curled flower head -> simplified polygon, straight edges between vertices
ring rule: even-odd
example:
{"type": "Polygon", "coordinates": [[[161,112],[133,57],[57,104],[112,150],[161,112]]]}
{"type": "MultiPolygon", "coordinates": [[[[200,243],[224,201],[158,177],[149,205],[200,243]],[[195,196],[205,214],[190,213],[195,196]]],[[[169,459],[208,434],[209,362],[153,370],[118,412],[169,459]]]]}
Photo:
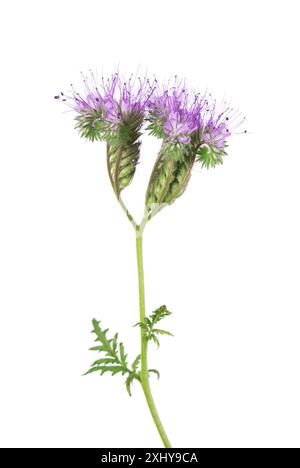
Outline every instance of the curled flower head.
{"type": "Polygon", "coordinates": [[[224,102],[218,110],[216,102],[210,95],[202,95],[189,92],[184,81],[179,81],[176,76],[173,85],[161,87],[157,86],[148,104],[149,109],[147,118],[150,123],[148,127],[150,133],[164,140],[165,144],[169,143],[169,154],[177,160],[183,152],[182,146],[186,146],[197,155],[196,161],[200,161],[204,167],[213,167],[218,164],[222,163],[228,138],[235,133],[237,128],[243,121],[240,113],[235,111],[224,102]]]}
{"type": "Polygon", "coordinates": [[[132,116],[136,125],[138,121],[140,127],[143,120],[148,101],[153,91],[153,86],[148,78],[134,78],[132,74],[128,80],[123,79],[118,73],[115,73],[105,80],[102,76],[98,83],[94,75],[91,71],[90,77],[83,76],[83,92],[77,92],[72,85],[70,93],[61,93],[54,97],[66,104],[77,113],[76,119],[77,123],[76,128],[78,128],[82,136],[92,140],[98,139],[109,140],[118,129],[120,124],[132,124],[131,120],[132,116]]]}
{"type": "Polygon", "coordinates": [[[153,168],[146,193],[145,204],[148,216],[152,216],[164,206],[172,203],[183,194],[188,184],[195,163],[200,162],[203,167],[210,168],[223,163],[223,158],[226,154],[227,140],[236,130],[243,120],[239,112],[235,111],[224,102],[219,107],[210,95],[197,93],[189,91],[184,80],[175,79],[161,86],[155,78],[152,83],[148,78],[141,79],[131,75],[128,79],[124,79],[117,73],[112,74],[109,78],[97,80],[92,72],[89,77],[83,76],[83,91],[78,93],[71,84],[71,91],[57,95],[56,99],[65,103],[75,112],[76,127],[82,137],[92,140],[103,140],[107,142],[107,164],[110,180],[116,196],[121,200],[121,193],[133,180],[140,157],[141,136],[143,125],[147,121],[147,130],[153,135],[162,139],[162,145],[153,168]]]}
{"type": "Polygon", "coordinates": [[[198,156],[197,160],[202,162],[202,166],[209,168],[214,166],[223,162],[223,156],[226,155],[227,139],[232,135],[236,133],[236,129],[244,122],[244,119],[239,111],[235,111],[234,109],[227,105],[226,101],[222,103],[220,107],[218,107],[216,101],[211,98],[210,94],[207,99],[204,95],[202,99],[199,127],[199,146],[197,152],[198,156]]]}
{"type": "Polygon", "coordinates": [[[130,184],[134,176],[140,155],[140,131],[143,124],[148,101],[153,91],[153,87],[148,79],[135,78],[131,76],[128,80],[122,79],[119,74],[115,73],[105,80],[103,77],[98,83],[92,72],[89,78],[83,77],[84,88],[82,93],[77,92],[71,85],[71,91],[66,94],[62,93],[55,97],[68,105],[76,114],[76,127],[79,131],[80,135],[92,141],[97,140],[103,140],[107,142],[107,164],[112,185],[117,196],[119,198],[122,190],[130,184]]]}
{"type": "Polygon", "coordinates": [[[147,130],[152,134],[162,139],[166,157],[183,161],[189,154],[194,154],[195,160],[208,168],[222,163],[226,152],[228,138],[233,134],[243,121],[240,113],[235,111],[224,102],[219,107],[210,94],[197,94],[188,90],[186,82],[177,78],[161,86],[155,78],[152,83],[146,77],[142,79],[132,75],[127,79],[123,79],[118,72],[113,74],[108,78],[97,80],[92,72],[89,77],[83,76],[83,92],[77,92],[72,85],[69,93],[62,93],[54,97],[63,102],[76,112],[76,127],[82,136],[92,140],[104,140],[111,144],[131,145],[132,151],[136,153],[143,122],[148,122],[147,130]]]}
{"type": "Polygon", "coordinates": [[[200,105],[198,95],[190,95],[186,89],[185,82],[180,81],[175,77],[174,85],[170,88],[168,86],[161,89],[157,86],[149,102],[149,114],[148,119],[151,124],[147,127],[153,135],[164,138],[174,143],[178,142],[183,144],[187,144],[191,142],[191,136],[199,125],[199,117],[200,105]]]}

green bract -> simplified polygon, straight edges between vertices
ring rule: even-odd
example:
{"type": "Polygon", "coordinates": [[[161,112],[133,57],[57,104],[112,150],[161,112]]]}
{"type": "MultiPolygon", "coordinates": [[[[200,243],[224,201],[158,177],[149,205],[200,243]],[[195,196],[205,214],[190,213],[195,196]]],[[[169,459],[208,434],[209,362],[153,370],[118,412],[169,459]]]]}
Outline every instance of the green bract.
{"type": "Polygon", "coordinates": [[[212,146],[206,144],[202,144],[197,151],[197,157],[196,161],[202,163],[202,167],[208,168],[206,169],[212,168],[219,164],[223,164],[223,157],[227,155],[227,154],[224,149],[213,148],[212,146]]]}
{"type": "Polygon", "coordinates": [[[107,163],[110,180],[117,197],[119,198],[122,190],[130,184],[135,173],[136,167],[139,161],[140,151],[140,143],[139,139],[140,135],[140,131],[143,121],[143,116],[138,113],[133,113],[125,118],[116,128],[107,140],[107,163]]]}
{"type": "Polygon", "coordinates": [[[167,204],[173,203],[185,190],[187,186],[195,159],[195,155],[191,150],[188,145],[176,145],[176,158],[172,157],[172,153],[174,144],[164,143],[159,154],[153,169],[148,186],[145,203],[149,214],[152,218],[155,213],[159,211],[167,204]]]}

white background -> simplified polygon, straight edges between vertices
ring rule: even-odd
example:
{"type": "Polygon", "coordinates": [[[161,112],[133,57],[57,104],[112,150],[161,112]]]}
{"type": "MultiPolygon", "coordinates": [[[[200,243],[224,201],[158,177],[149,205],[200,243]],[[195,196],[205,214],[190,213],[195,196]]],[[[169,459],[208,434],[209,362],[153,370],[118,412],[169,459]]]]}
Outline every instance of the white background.
{"type": "MultiPolygon", "coordinates": [[[[300,447],[299,306],[299,155],[299,16],[297,1],[129,1],[15,1],[1,2],[1,117],[0,218],[1,225],[0,424],[0,445],[6,447],[161,447],[140,388],[136,386],[130,400],[119,377],[81,376],[95,356],[89,351],[91,320],[94,316],[121,335],[132,359],[139,351],[138,329],[131,327],[138,319],[138,306],[134,232],[117,205],[106,174],[104,145],[83,142],[73,129],[73,116],[52,98],[72,82],[80,86],[80,72],[91,68],[109,74],[117,63],[125,74],[140,68],[163,79],[178,73],[200,91],[208,87],[218,99],[225,95],[246,115],[248,134],[232,137],[226,164],[211,171],[196,169],[185,195],[151,222],[145,232],[146,291],[148,312],[165,303],[174,315],[167,321],[176,338],[164,338],[159,352],[152,348],[149,361],[162,372],[159,383],[152,379],[154,396],[169,437],[175,447],[300,447]]],[[[146,138],[136,177],[125,197],[134,213],[142,211],[144,190],[160,142],[146,138]]]]}

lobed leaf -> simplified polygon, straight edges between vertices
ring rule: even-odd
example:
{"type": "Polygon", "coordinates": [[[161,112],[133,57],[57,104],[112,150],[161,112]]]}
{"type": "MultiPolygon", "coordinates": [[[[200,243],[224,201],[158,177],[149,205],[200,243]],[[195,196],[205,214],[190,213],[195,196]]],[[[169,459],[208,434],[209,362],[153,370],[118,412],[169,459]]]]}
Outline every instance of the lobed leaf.
{"type": "Polygon", "coordinates": [[[137,369],[140,363],[141,359],[141,354],[139,354],[133,362],[132,365],[132,370],[135,372],[137,369]]]}
{"type": "Polygon", "coordinates": [[[118,334],[116,333],[112,339],[108,338],[107,334],[109,330],[107,329],[102,329],[100,322],[94,319],[92,322],[93,324],[93,331],[96,335],[96,341],[98,341],[102,344],[89,348],[93,351],[97,351],[100,353],[104,353],[104,357],[101,357],[93,362],[90,369],[83,375],[99,372],[101,376],[106,373],[111,373],[112,376],[120,373],[127,376],[125,383],[127,391],[131,396],[131,385],[134,380],[140,380],[139,369],[141,358],[139,354],[133,362],[130,369],[127,362],[127,355],[125,352],[124,346],[122,342],[118,343],[118,334]]]}
{"type": "Polygon", "coordinates": [[[153,329],[152,332],[158,334],[171,336],[175,336],[170,332],[165,330],[159,329],[153,329]]]}

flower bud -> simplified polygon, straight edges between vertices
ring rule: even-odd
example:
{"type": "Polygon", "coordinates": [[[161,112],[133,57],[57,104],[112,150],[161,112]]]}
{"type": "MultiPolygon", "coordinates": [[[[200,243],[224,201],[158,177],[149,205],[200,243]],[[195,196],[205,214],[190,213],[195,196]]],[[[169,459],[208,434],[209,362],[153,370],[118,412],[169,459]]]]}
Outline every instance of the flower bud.
{"type": "Polygon", "coordinates": [[[139,154],[140,142],[135,142],[130,145],[118,142],[107,143],[107,159],[108,169],[112,185],[118,198],[122,190],[130,184],[133,178],[139,158],[139,154]]]}
{"type": "Polygon", "coordinates": [[[191,152],[191,148],[187,145],[183,145],[180,147],[181,157],[178,157],[179,147],[177,145],[175,154],[172,154],[172,144],[164,143],[156,161],[149,183],[146,195],[146,206],[150,215],[154,211],[160,211],[164,205],[172,204],[185,190],[187,186],[195,159],[195,155],[191,152]]]}

